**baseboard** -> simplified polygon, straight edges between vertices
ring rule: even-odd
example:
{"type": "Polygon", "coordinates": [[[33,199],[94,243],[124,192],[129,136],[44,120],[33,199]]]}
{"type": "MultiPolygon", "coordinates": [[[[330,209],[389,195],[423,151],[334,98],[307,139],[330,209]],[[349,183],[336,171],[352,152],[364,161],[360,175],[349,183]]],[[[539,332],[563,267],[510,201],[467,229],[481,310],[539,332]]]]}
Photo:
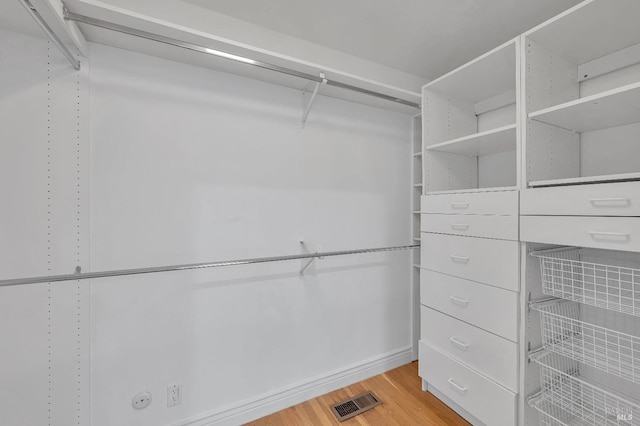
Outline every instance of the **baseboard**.
{"type": "Polygon", "coordinates": [[[297,384],[281,388],[231,406],[199,415],[174,423],[170,426],[235,426],[249,422],[332,391],[344,387],[409,363],[412,361],[412,346],[408,347],[360,362],[347,367],[311,379],[297,384]]]}

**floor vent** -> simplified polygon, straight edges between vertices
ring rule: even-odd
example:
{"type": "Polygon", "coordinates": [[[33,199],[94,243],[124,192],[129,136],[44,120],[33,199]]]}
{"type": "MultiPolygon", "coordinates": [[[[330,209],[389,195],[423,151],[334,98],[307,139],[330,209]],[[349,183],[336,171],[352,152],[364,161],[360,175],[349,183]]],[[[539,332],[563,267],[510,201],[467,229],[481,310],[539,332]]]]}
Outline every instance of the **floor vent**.
{"type": "Polygon", "coordinates": [[[331,410],[336,416],[339,421],[343,421],[353,417],[379,405],[383,403],[370,391],[364,393],[343,401],[331,406],[331,410]]]}

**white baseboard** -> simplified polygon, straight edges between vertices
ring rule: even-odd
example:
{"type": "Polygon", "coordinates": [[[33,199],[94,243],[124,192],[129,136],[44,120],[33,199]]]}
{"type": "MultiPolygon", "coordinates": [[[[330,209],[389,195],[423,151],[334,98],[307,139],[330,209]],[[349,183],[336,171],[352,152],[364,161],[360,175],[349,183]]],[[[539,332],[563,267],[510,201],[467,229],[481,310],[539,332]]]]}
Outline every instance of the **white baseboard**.
{"type": "Polygon", "coordinates": [[[411,346],[372,358],[300,383],[278,389],[237,404],[189,418],[172,424],[172,426],[237,426],[257,419],[297,404],[385,372],[411,362],[413,357],[411,346]]]}

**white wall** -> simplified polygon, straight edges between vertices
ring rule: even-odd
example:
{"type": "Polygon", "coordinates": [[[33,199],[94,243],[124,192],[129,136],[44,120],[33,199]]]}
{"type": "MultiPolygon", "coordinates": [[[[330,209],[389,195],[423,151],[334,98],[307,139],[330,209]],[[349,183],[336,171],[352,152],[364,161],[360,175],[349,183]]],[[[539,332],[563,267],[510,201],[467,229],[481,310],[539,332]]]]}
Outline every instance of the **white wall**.
{"type": "MultiPolygon", "coordinates": [[[[325,251],[409,244],[410,129],[409,116],[318,96],[304,131],[299,125],[303,96],[293,90],[93,44],[88,97],[89,64],[84,60],[82,73],[74,73],[48,42],[3,31],[0,52],[16,61],[2,68],[0,111],[3,123],[1,192],[10,202],[0,212],[2,278],[74,271],[75,264],[93,270],[301,253],[301,237],[313,251],[319,243],[325,251]],[[48,183],[55,188],[55,203],[47,204],[48,183]],[[47,165],[48,148],[56,148],[55,162],[47,165]],[[53,220],[55,232],[48,236],[49,219],[53,220]],[[46,131],[53,114],[55,132],[46,131]]],[[[301,280],[297,273],[303,262],[288,262],[75,283],[0,289],[0,338],[1,350],[0,425],[88,425],[90,378],[92,426],[130,424],[140,425],[179,424],[236,424],[411,360],[410,255],[409,251],[330,258],[317,261],[301,280]],[[166,409],[166,385],[183,383],[183,405],[166,409]],[[150,390],[155,398],[149,409],[134,411],[130,399],[141,390],[150,390]],[[56,346],[48,348],[50,332],[55,330],[56,346]]]]}
{"type": "MultiPolygon", "coordinates": [[[[406,244],[409,240],[410,117],[319,96],[304,130],[300,128],[302,97],[297,91],[94,44],[92,48],[91,103],[91,258],[93,270],[301,253],[301,237],[312,251],[319,243],[324,251],[406,244]]],[[[409,252],[327,258],[316,263],[303,280],[297,276],[303,261],[96,281],[92,285],[92,399],[94,426],[120,424],[155,425],[211,414],[306,383],[375,358],[401,355],[410,358],[410,307],[409,252]],[[150,390],[156,398],[151,407],[138,413],[131,409],[130,398],[140,390],[150,390]],[[184,384],[183,405],[166,409],[166,385],[175,382],[184,384]]],[[[254,417],[274,408],[266,407],[254,417]]]]}

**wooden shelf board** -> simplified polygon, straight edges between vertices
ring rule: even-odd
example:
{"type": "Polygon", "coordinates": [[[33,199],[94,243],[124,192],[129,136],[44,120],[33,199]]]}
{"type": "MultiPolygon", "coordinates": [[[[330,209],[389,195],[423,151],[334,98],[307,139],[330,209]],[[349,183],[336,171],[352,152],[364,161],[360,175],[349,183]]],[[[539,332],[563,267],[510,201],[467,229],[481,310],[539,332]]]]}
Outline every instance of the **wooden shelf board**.
{"type": "Polygon", "coordinates": [[[640,122],[640,82],[638,82],[611,90],[530,113],[528,118],[577,132],[586,132],[640,122]]]}
{"type": "Polygon", "coordinates": [[[475,156],[479,156],[511,151],[516,150],[516,123],[510,125],[466,136],[426,147],[427,151],[434,151],[475,156]]]}
{"type": "Polygon", "coordinates": [[[600,183],[622,181],[640,180],[640,172],[630,173],[611,175],[590,176],[586,177],[568,178],[529,182],[529,187],[559,186],[564,185],[572,185],[585,184],[600,183]]]}

